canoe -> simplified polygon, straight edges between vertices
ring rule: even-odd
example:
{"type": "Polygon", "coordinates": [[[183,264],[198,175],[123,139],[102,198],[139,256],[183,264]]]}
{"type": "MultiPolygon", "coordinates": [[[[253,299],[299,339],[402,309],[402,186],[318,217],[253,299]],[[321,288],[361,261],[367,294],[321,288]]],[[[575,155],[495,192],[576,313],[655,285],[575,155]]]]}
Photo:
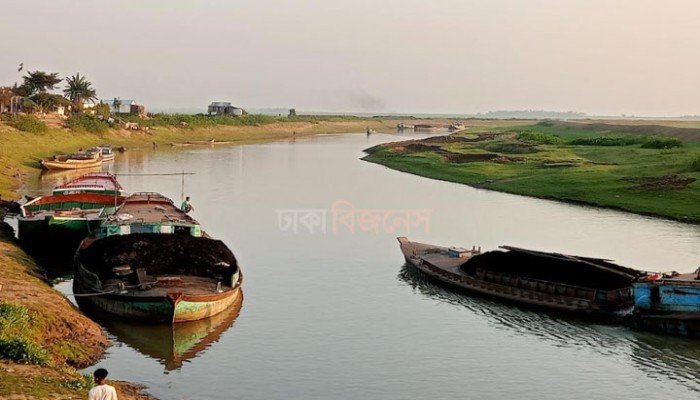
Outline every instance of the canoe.
{"type": "Polygon", "coordinates": [[[147,322],[175,322],[192,321],[210,317],[226,310],[233,305],[240,294],[242,279],[235,256],[223,242],[211,238],[203,232],[199,223],[177,208],[171,200],[157,193],[138,193],[127,198],[114,215],[105,220],[99,229],[82,241],[76,254],[75,263],[74,292],[84,296],[84,301],[105,312],[129,319],[147,322]]]}
{"type": "Polygon", "coordinates": [[[633,302],[632,282],[646,273],[614,264],[607,260],[536,251],[507,246],[501,246],[505,251],[494,251],[483,253],[478,249],[450,248],[414,242],[400,236],[399,243],[407,263],[441,284],[513,303],[561,312],[604,316],[617,311],[631,309],[633,302]]]}
{"type": "Polygon", "coordinates": [[[669,334],[689,337],[700,338],[700,268],[696,272],[687,274],[673,274],[669,276],[662,276],[657,279],[646,277],[640,279],[634,283],[635,305],[633,319],[638,328],[669,334]]]}

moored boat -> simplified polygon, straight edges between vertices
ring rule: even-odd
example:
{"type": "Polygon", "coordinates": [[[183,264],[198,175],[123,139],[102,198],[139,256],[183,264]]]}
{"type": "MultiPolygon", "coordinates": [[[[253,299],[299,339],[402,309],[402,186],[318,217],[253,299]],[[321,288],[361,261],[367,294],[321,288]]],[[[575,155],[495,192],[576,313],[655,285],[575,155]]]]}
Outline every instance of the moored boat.
{"type": "Polygon", "coordinates": [[[42,167],[49,170],[67,170],[74,169],[93,168],[101,165],[103,161],[99,152],[91,152],[93,153],[55,156],[42,159],[41,162],[42,167]]]}
{"type": "Polygon", "coordinates": [[[501,246],[505,251],[492,251],[483,253],[478,249],[451,248],[413,242],[404,237],[399,237],[400,246],[407,262],[439,283],[506,301],[555,311],[604,316],[614,312],[631,308],[633,304],[632,282],[646,273],[614,264],[607,260],[536,251],[507,246],[501,246]]]}
{"type": "Polygon", "coordinates": [[[663,333],[689,337],[700,338],[700,268],[693,273],[684,274],[654,275],[645,276],[634,283],[635,306],[633,315],[635,324],[640,328],[663,333]]]}
{"type": "Polygon", "coordinates": [[[18,219],[18,237],[23,244],[31,246],[41,246],[49,243],[64,242],[73,242],[75,245],[93,230],[99,227],[102,220],[114,211],[123,201],[126,194],[113,175],[105,173],[97,173],[84,175],[58,187],[54,188],[52,195],[37,197],[21,206],[21,213],[18,219]]]}
{"type": "Polygon", "coordinates": [[[113,150],[112,149],[111,145],[105,144],[97,147],[100,153],[100,156],[104,162],[113,161],[115,158],[115,154],[113,150]]]}
{"type": "Polygon", "coordinates": [[[157,193],[138,193],[128,197],[115,213],[102,223],[101,227],[81,242],[75,257],[74,292],[85,296],[83,300],[104,311],[121,317],[148,322],[177,322],[199,320],[219,313],[231,307],[241,294],[240,287],[242,279],[235,256],[223,242],[211,238],[203,232],[200,224],[174,205],[171,200],[157,193]]]}

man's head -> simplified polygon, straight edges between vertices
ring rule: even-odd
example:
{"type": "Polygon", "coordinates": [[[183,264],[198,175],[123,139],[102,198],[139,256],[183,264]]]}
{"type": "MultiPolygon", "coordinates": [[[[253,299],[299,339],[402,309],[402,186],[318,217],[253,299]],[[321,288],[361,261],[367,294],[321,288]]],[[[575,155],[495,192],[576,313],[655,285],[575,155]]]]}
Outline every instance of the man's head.
{"type": "Polygon", "coordinates": [[[190,197],[188,195],[186,198],[186,201],[190,201],[190,197]]]}
{"type": "Polygon", "coordinates": [[[103,368],[98,368],[100,369],[95,370],[94,375],[95,382],[98,384],[102,384],[106,378],[108,374],[107,370],[103,368]]]}

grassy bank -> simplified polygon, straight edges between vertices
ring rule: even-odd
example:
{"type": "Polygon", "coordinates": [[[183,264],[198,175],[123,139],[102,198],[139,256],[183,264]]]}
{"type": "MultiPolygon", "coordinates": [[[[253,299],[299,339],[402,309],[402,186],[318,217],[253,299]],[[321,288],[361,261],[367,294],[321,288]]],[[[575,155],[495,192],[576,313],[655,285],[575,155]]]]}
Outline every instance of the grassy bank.
{"type": "MultiPolygon", "coordinates": [[[[0,336],[0,398],[35,399],[60,398],[87,398],[87,392],[92,385],[90,379],[80,374],[76,369],[89,366],[101,357],[108,343],[104,333],[98,325],[86,317],[43,279],[40,270],[32,259],[17,244],[9,227],[3,223],[0,230],[0,336]]],[[[120,398],[131,399],[146,398],[138,386],[116,381],[120,391],[120,398]]]]}
{"type": "Polygon", "coordinates": [[[666,127],[648,128],[583,124],[542,121],[538,124],[492,130],[488,132],[462,132],[447,137],[408,142],[394,143],[369,149],[365,160],[414,174],[503,192],[618,209],[693,223],[700,223],[700,129],[666,127]]]}

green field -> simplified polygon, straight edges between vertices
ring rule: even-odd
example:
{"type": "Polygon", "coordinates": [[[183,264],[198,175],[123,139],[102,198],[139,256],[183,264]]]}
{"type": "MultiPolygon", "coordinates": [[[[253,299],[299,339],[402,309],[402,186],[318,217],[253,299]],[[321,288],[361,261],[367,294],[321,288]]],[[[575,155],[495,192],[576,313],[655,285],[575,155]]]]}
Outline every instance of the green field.
{"type": "Polygon", "coordinates": [[[486,132],[464,131],[446,137],[387,144],[368,149],[365,160],[413,174],[504,192],[619,209],[641,214],[652,215],[692,223],[700,223],[700,130],[664,127],[615,127],[543,121],[538,124],[490,130],[486,132]]]}

